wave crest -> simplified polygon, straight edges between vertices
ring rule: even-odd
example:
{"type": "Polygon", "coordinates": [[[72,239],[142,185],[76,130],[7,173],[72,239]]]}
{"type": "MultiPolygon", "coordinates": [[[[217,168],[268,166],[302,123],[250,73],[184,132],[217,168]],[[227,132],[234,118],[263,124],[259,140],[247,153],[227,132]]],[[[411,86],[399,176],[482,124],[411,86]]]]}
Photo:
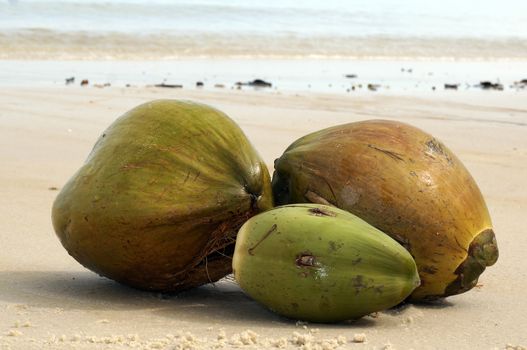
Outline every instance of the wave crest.
{"type": "Polygon", "coordinates": [[[194,33],[190,35],[184,33],[170,32],[166,33],[132,34],[121,32],[63,31],[33,28],[0,32],[0,59],[19,59],[124,60],[163,60],[194,57],[207,58],[336,58],[363,59],[429,59],[452,60],[468,59],[495,60],[503,59],[518,60],[527,60],[527,41],[513,38],[506,39],[436,38],[374,36],[304,36],[288,34],[275,35],[247,34],[226,34],[194,33]]]}

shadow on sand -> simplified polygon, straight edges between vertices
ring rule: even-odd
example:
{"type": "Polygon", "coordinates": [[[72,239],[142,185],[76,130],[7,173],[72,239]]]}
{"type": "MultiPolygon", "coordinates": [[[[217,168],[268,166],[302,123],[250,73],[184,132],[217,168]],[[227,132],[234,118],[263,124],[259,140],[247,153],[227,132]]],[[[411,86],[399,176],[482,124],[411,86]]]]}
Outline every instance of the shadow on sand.
{"type": "MultiPolygon", "coordinates": [[[[177,294],[166,294],[146,292],[127,287],[88,271],[0,271],[0,301],[42,308],[60,308],[66,310],[114,310],[118,311],[135,310],[144,310],[163,317],[193,321],[239,324],[246,326],[257,324],[261,327],[276,327],[277,324],[294,326],[296,321],[281,317],[268,310],[250,298],[232,281],[224,280],[177,294]]],[[[375,320],[365,317],[357,321],[328,325],[333,328],[338,327],[368,328],[375,325],[375,320]]],[[[316,325],[321,329],[326,325],[316,325]]]]}
{"type": "Polygon", "coordinates": [[[445,299],[439,299],[434,301],[428,302],[412,302],[414,303],[407,302],[403,302],[396,306],[382,312],[390,315],[395,316],[402,314],[406,312],[412,308],[419,309],[443,309],[453,307],[454,305],[453,303],[445,299]]]}

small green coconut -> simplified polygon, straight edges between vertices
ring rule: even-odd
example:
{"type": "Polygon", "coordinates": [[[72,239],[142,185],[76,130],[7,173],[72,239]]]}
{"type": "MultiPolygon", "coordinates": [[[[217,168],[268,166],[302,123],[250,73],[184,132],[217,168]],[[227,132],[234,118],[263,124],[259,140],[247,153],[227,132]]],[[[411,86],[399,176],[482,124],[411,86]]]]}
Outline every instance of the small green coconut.
{"type": "Polygon", "coordinates": [[[315,322],[334,322],[359,318],[370,313],[392,307],[403,301],[420,283],[416,265],[411,255],[397,242],[382,232],[350,213],[331,206],[311,204],[298,204],[279,207],[253,217],[243,225],[239,232],[233,258],[233,268],[235,279],[246,293],[274,311],[289,318],[315,322]]]}

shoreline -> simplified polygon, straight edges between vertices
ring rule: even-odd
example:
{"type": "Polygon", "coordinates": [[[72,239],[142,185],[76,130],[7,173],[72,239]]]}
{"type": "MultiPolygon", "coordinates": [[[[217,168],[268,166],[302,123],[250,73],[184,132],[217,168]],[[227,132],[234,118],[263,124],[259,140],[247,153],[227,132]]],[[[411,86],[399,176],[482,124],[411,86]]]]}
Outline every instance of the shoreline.
{"type": "Polygon", "coordinates": [[[376,92],[412,93],[416,92],[450,90],[464,91],[471,90],[499,90],[520,92],[527,91],[527,71],[527,60],[511,62],[493,61],[451,61],[383,60],[379,61],[334,59],[287,60],[253,59],[244,60],[234,59],[203,59],[197,60],[182,59],[165,61],[53,61],[38,61],[0,60],[0,87],[51,87],[69,85],[77,85],[86,80],[86,86],[103,88],[108,86],[141,88],[162,85],[173,88],[214,90],[227,89],[256,89],[260,91],[285,92],[304,92],[344,94],[353,94],[361,91],[376,92]],[[262,80],[272,86],[250,86],[256,80],[262,80]]]}
{"type": "Polygon", "coordinates": [[[397,60],[412,59],[420,61],[434,59],[449,60],[527,60],[527,41],[520,35],[510,35],[494,36],[489,34],[476,36],[436,35],[419,33],[392,35],[379,33],[354,35],[340,28],[334,32],[310,33],[295,33],[287,29],[277,32],[262,32],[252,30],[219,32],[213,28],[203,31],[192,29],[171,31],[170,29],[137,32],[135,27],[106,31],[98,29],[86,30],[21,27],[23,28],[5,28],[0,33],[0,59],[12,59],[97,60],[168,60],[179,59],[194,60],[198,58],[223,59],[237,59],[244,58],[264,60],[269,59],[329,59],[333,58],[363,60],[397,60]]]}

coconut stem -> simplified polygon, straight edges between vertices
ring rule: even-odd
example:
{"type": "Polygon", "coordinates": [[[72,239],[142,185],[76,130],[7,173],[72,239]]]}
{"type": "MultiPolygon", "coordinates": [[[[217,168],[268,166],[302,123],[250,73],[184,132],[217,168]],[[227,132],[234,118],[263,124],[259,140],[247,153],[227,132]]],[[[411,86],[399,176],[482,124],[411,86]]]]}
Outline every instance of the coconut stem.
{"type": "Polygon", "coordinates": [[[458,276],[455,280],[448,285],[443,296],[446,296],[458,294],[468,291],[476,285],[479,277],[486,267],[492,265],[497,261],[499,254],[495,237],[495,235],[492,229],[486,229],[476,236],[470,244],[467,258],[459,266],[455,272],[458,276]]]}

